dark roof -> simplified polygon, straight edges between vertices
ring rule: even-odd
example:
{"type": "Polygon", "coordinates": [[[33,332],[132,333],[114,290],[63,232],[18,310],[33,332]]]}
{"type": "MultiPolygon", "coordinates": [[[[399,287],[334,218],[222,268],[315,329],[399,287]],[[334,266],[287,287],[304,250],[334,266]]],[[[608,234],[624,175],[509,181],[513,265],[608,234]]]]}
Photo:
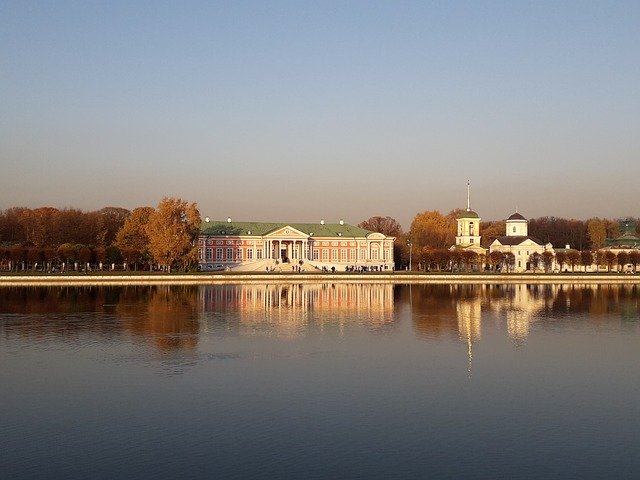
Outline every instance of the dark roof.
{"type": "Polygon", "coordinates": [[[519,213],[517,212],[516,212],[509,216],[507,220],[525,220],[526,222],[526,218],[519,213]]]}
{"type": "Polygon", "coordinates": [[[539,245],[545,245],[541,241],[534,237],[530,236],[502,236],[495,238],[503,245],[511,245],[513,246],[521,244],[527,240],[531,240],[539,245]]]}
{"type": "Polygon", "coordinates": [[[219,236],[263,236],[282,228],[289,226],[306,234],[316,237],[365,237],[374,232],[354,226],[346,224],[295,223],[245,222],[208,221],[201,224],[200,234],[219,236]]]}

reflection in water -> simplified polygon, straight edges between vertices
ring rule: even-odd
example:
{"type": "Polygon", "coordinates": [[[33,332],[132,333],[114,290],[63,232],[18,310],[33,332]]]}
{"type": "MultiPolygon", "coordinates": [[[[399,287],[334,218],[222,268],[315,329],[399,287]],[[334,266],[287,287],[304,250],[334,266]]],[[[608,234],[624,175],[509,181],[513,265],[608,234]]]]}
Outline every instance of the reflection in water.
{"type": "Polygon", "coordinates": [[[520,345],[526,342],[533,325],[540,323],[540,328],[582,315],[582,319],[596,324],[610,322],[613,317],[627,326],[638,327],[639,291],[635,285],[444,285],[285,284],[275,285],[169,286],[0,288],[0,331],[4,335],[15,335],[34,341],[63,340],[76,341],[83,335],[130,335],[163,351],[196,349],[199,335],[210,330],[224,330],[243,335],[300,336],[332,326],[343,334],[346,326],[362,326],[375,332],[396,327],[404,312],[409,312],[415,335],[425,339],[447,337],[458,339],[467,345],[471,361],[473,344],[481,340],[483,320],[495,317],[515,344],[520,345]]]}
{"type": "Polygon", "coordinates": [[[540,320],[553,318],[559,320],[569,316],[586,313],[589,319],[597,323],[612,315],[618,315],[621,320],[637,320],[640,293],[636,285],[536,285],[516,284],[512,285],[430,285],[412,286],[411,299],[407,289],[396,302],[410,302],[415,332],[421,337],[430,338],[456,334],[466,342],[469,338],[473,342],[481,338],[481,319],[489,310],[504,319],[508,335],[517,344],[525,342],[530,333],[531,325],[540,320]]]}
{"type": "Polygon", "coordinates": [[[372,329],[382,329],[394,322],[394,286],[389,284],[373,285],[347,284],[278,284],[274,285],[231,285],[202,287],[199,292],[204,317],[213,328],[216,323],[222,323],[227,328],[235,328],[239,333],[254,334],[263,331],[269,334],[275,333],[284,336],[294,336],[304,334],[311,324],[321,327],[329,325],[337,325],[341,330],[348,324],[362,324],[372,329]]]}
{"type": "Polygon", "coordinates": [[[177,349],[193,349],[197,344],[199,329],[199,311],[197,301],[197,290],[193,287],[171,286],[132,286],[128,287],[78,287],[14,288],[0,289],[0,313],[13,315],[4,317],[0,327],[4,332],[38,342],[55,341],[78,342],[89,334],[107,337],[131,334],[137,339],[151,343],[161,351],[177,349]]]}

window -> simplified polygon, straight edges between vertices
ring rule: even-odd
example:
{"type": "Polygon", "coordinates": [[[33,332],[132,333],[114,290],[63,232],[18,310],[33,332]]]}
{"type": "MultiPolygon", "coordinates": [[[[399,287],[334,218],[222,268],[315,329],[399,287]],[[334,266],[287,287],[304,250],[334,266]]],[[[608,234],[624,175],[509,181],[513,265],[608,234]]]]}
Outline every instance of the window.
{"type": "Polygon", "coordinates": [[[347,262],[347,249],[341,249],[341,261],[343,262],[347,262]]]}
{"type": "Polygon", "coordinates": [[[367,253],[366,255],[367,250],[365,249],[361,249],[360,252],[360,260],[364,261],[365,260],[367,259],[367,253]]]}
{"type": "Polygon", "coordinates": [[[258,260],[262,259],[263,257],[263,250],[260,248],[259,247],[256,251],[256,256],[258,260]]]}
{"type": "Polygon", "coordinates": [[[350,252],[350,261],[355,262],[356,260],[356,249],[351,249],[350,252]]]}
{"type": "Polygon", "coordinates": [[[227,248],[226,251],[226,260],[232,260],[233,258],[233,248],[227,248]]]}
{"type": "Polygon", "coordinates": [[[247,252],[247,258],[248,260],[252,260],[253,258],[253,249],[248,249],[247,252]]]}
{"type": "Polygon", "coordinates": [[[379,252],[377,246],[375,247],[373,247],[371,253],[372,260],[378,260],[378,254],[379,252]]]}
{"type": "Polygon", "coordinates": [[[514,226],[512,231],[513,231],[514,234],[516,231],[516,227],[514,226]]]}
{"type": "Polygon", "coordinates": [[[322,252],[322,260],[324,261],[328,261],[329,259],[329,253],[328,249],[323,249],[322,252]]]}
{"type": "Polygon", "coordinates": [[[242,260],[243,258],[243,252],[242,248],[238,248],[236,252],[236,259],[238,260],[242,260]]]}
{"type": "Polygon", "coordinates": [[[213,249],[211,248],[206,248],[206,259],[207,261],[211,261],[213,256],[213,249]]]}
{"type": "Polygon", "coordinates": [[[470,235],[473,236],[474,234],[474,223],[472,222],[470,222],[469,227],[470,235]]]}
{"type": "Polygon", "coordinates": [[[389,251],[388,249],[384,249],[383,252],[383,257],[385,261],[389,260],[389,251]]]}
{"type": "Polygon", "coordinates": [[[471,245],[472,244],[474,244],[474,240],[472,237],[470,240],[471,245]]]}
{"type": "Polygon", "coordinates": [[[319,249],[313,249],[313,260],[319,260],[319,249]]]}
{"type": "Polygon", "coordinates": [[[216,260],[222,260],[223,256],[223,249],[221,248],[216,248],[216,260]]]}
{"type": "Polygon", "coordinates": [[[338,249],[332,249],[332,261],[338,261],[338,249]]]}

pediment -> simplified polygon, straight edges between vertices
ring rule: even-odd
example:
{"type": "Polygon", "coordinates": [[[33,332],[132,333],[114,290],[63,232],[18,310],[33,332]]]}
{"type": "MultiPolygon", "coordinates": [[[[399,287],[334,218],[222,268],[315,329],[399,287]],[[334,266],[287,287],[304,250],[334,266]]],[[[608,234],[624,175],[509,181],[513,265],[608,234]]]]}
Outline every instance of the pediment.
{"type": "Polygon", "coordinates": [[[387,237],[383,234],[378,232],[375,232],[368,235],[367,236],[368,239],[384,239],[387,237]]]}
{"type": "Polygon", "coordinates": [[[309,235],[288,225],[277,229],[264,236],[268,237],[289,238],[305,238],[305,239],[309,237],[309,235]]]}

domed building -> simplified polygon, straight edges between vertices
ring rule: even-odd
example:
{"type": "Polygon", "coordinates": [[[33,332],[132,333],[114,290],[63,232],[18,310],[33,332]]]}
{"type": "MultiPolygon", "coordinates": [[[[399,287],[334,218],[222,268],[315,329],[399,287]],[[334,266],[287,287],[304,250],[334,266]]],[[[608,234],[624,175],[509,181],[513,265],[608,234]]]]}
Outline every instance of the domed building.
{"type": "Polygon", "coordinates": [[[541,254],[547,251],[554,253],[553,247],[551,243],[544,244],[536,238],[528,235],[528,222],[525,217],[516,211],[506,221],[505,236],[497,237],[491,244],[489,248],[490,253],[496,251],[504,253],[512,253],[515,258],[514,272],[522,272],[530,269],[530,256],[535,253],[541,254]]]}

